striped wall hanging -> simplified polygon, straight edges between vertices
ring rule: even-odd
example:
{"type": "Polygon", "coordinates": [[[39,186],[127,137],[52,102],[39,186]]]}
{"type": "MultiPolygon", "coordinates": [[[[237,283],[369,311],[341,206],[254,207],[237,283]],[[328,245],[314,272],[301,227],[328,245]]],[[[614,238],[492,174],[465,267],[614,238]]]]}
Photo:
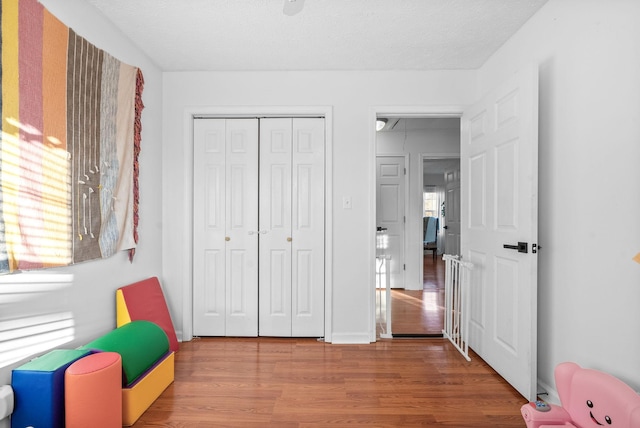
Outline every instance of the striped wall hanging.
{"type": "Polygon", "coordinates": [[[0,273],[59,266],[108,257],[122,250],[129,250],[131,258],[137,242],[138,199],[137,169],[140,146],[143,77],[140,69],[123,63],[90,43],[62,23],[35,0],[0,0],[0,77],[1,81],[0,200],[0,273]]]}

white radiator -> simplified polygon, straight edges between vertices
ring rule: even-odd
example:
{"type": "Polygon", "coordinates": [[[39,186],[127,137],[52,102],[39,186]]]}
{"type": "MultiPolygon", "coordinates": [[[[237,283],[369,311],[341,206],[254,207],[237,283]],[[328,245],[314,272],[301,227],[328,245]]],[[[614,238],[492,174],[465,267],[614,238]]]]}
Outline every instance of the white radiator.
{"type": "Polygon", "coordinates": [[[459,260],[459,256],[445,255],[442,256],[445,263],[445,303],[443,336],[448,339],[457,348],[467,361],[471,361],[468,355],[469,298],[469,272],[473,268],[473,264],[459,260]]]}

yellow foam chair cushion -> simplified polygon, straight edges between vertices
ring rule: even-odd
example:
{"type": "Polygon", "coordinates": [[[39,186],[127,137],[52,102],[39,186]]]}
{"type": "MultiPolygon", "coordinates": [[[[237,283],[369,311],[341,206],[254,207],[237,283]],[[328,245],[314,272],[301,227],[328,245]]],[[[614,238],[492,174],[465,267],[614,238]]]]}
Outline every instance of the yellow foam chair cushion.
{"type": "Polygon", "coordinates": [[[141,378],[131,387],[122,389],[122,424],[125,426],[132,426],[140,417],[174,380],[174,353],[171,352],[157,365],[149,372],[145,376],[141,378]]]}

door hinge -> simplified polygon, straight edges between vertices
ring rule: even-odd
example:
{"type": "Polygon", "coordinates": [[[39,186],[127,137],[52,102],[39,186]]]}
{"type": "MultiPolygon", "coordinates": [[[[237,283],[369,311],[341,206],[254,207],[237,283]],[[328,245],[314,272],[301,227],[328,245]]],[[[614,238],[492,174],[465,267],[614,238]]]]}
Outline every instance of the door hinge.
{"type": "Polygon", "coordinates": [[[406,264],[403,264],[403,270],[406,270],[406,264]]]}

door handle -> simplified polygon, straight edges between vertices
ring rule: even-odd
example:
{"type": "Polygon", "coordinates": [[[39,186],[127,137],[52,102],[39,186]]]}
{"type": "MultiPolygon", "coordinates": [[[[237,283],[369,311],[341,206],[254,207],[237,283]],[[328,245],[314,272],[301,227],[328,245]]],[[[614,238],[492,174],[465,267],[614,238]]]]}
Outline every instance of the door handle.
{"type": "Polygon", "coordinates": [[[256,231],[248,231],[248,234],[250,235],[259,234],[257,235],[264,234],[265,234],[269,232],[268,230],[260,230],[256,231]]]}
{"type": "Polygon", "coordinates": [[[448,229],[448,226],[443,226],[443,229],[448,229]]]}
{"type": "Polygon", "coordinates": [[[517,245],[513,245],[505,244],[504,243],[503,248],[508,249],[512,249],[516,250],[520,253],[528,253],[528,243],[526,242],[518,242],[517,245]]]}

